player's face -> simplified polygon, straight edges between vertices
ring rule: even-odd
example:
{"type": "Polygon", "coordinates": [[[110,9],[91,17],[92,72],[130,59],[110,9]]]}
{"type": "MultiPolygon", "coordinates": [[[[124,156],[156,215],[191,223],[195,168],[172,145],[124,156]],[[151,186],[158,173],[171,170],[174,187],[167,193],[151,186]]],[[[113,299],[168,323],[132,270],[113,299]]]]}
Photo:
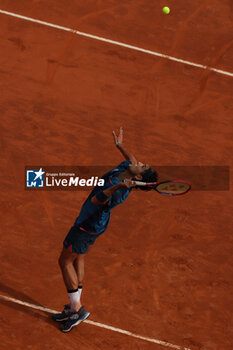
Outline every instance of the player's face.
{"type": "Polygon", "coordinates": [[[130,164],[128,168],[131,174],[135,176],[140,175],[142,175],[148,168],[149,170],[149,165],[139,162],[138,162],[134,164],[130,164]]]}

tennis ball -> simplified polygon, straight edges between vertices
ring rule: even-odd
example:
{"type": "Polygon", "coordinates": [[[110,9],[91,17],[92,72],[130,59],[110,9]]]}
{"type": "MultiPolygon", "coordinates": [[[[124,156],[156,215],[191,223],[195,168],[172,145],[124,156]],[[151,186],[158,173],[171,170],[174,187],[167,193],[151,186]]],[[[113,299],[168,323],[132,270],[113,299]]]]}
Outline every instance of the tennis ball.
{"type": "Polygon", "coordinates": [[[163,7],[163,13],[165,14],[169,14],[170,12],[170,8],[168,7],[163,7]]]}

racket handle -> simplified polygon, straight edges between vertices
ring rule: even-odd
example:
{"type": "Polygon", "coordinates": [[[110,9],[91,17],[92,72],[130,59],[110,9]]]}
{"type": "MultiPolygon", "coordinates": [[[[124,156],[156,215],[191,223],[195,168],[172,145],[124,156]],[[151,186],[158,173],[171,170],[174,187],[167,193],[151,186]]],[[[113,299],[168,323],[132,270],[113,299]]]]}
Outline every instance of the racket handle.
{"type": "Polygon", "coordinates": [[[147,185],[146,184],[145,182],[136,181],[132,180],[132,183],[136,185],[143,186],[147,185]]]}
{"type": "Polygon", "coordinates": [[[155,183],[149,183],[138,181],[134,181],[133,179],[132,183],[139,186],[149,186],[157,184],[155,183]]]}

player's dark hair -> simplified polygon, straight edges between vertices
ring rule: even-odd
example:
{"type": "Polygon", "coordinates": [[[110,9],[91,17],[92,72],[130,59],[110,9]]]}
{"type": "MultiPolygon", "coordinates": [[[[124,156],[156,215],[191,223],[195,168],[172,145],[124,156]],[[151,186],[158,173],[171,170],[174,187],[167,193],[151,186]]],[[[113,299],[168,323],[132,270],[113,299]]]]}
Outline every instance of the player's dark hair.
{"type": "MultiPolygon", "coordinates": [[[[146,182],[157,182],[158,180],[158,173],[151,168],[148,168],[142,175],[142,180],[139,181],[146,182]]],[[[136,189],[140,188],[138,189],[145,191],[149,191],[154,188],[149,188],[145,186],[135,186],[136,189]]]]}

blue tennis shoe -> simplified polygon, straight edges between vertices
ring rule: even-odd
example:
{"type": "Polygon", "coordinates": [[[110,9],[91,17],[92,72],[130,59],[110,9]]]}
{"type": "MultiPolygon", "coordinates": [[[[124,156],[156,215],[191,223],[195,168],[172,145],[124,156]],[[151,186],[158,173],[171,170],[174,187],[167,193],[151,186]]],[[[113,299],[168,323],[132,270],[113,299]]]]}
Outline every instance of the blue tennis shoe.
{"type": "Polygon", "coordinates": [[[62,332],[68,332],[72,330],[72,329],[90,316],[90,313],[82,306],[79,310],[78,312],[70,312],[68,317],[67,321],[62,324],[60,329],[61,329],[62,332]]]}

